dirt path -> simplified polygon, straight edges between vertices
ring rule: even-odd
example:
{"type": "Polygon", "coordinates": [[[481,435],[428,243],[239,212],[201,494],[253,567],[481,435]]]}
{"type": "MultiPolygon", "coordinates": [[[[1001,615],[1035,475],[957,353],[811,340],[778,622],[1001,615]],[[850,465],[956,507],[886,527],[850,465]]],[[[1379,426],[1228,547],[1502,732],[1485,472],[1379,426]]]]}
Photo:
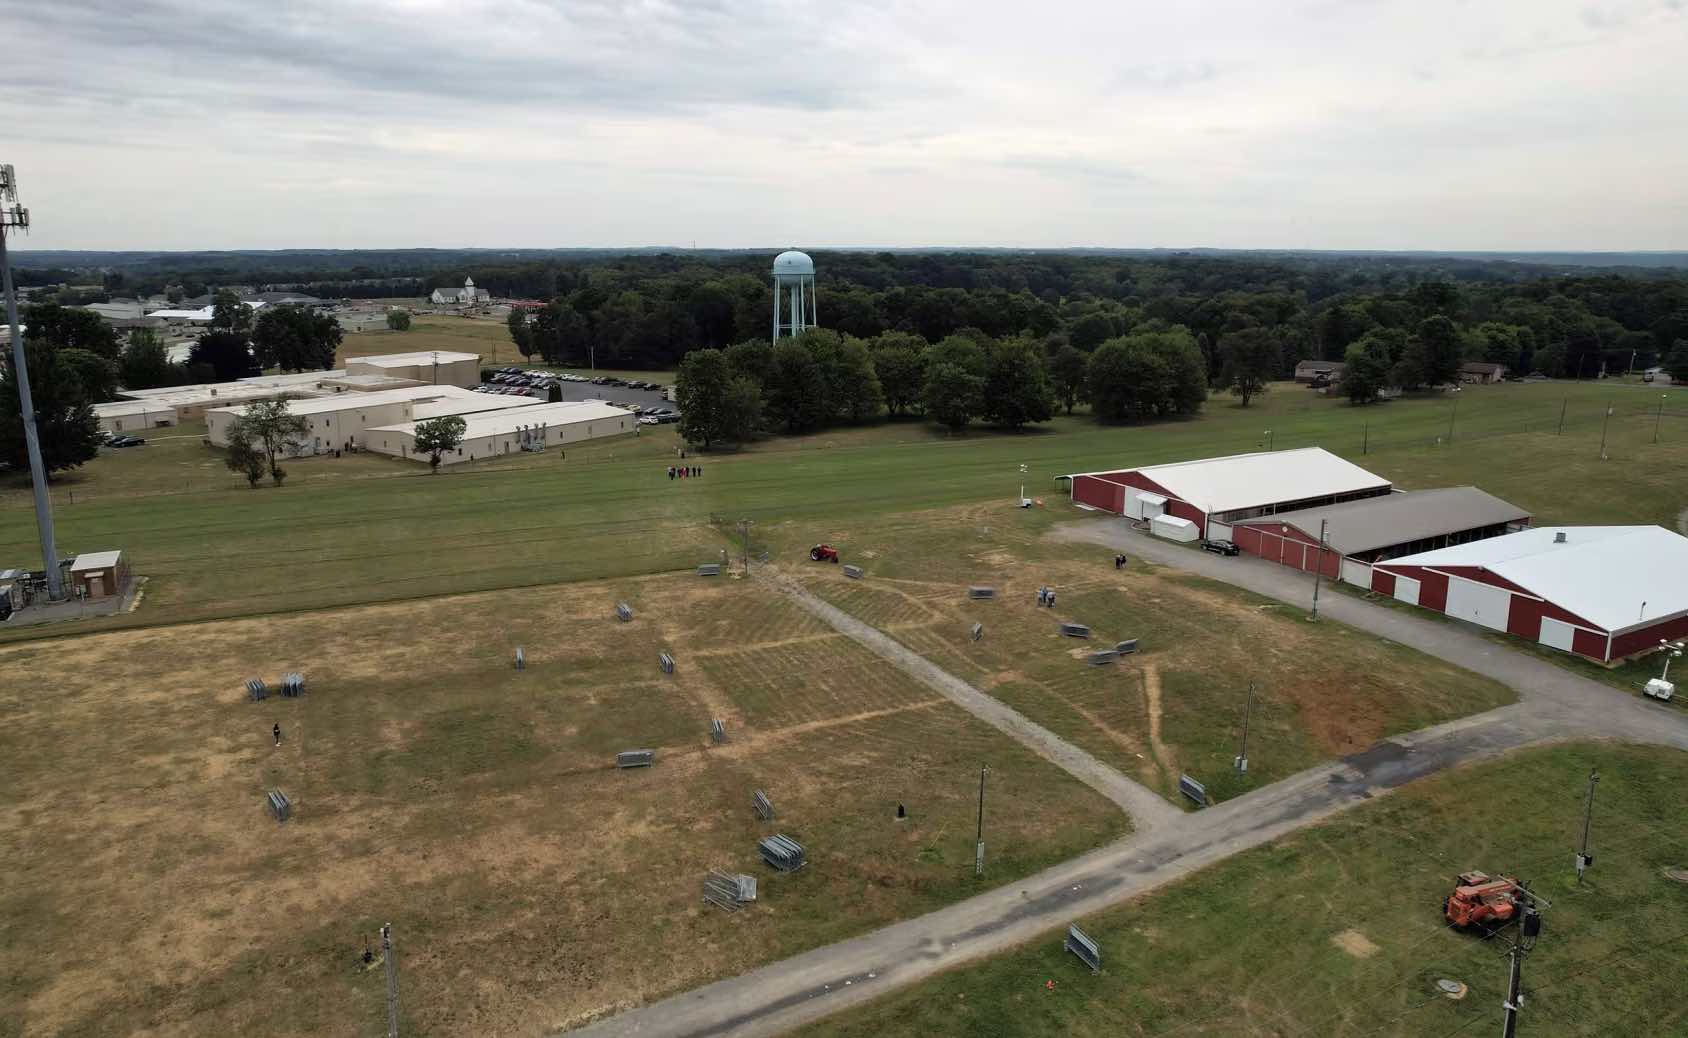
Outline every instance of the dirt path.
{"type": "Polygon", "coordinates": [[[1177,769],[1174,765],[1171,752],[1161,739],[1162,699],[1158,667],[1153,663],[1146,663],[1142,671],[1149,726],[1150,745],[1155,758],[1167,774],[1176,774],[1177,769]]]}
{"type": "Polygon", "coordinates": [[[790,578],[767,574],[769,582],[815,616],[892,663],[974,715],[1035,752],[1108,798],[1130,815],[1139,832],[1170,823],[1184,814],[1167,803],[1162,797],[987,694],[970,685],[866,623],[821,600],[790,578]]]}

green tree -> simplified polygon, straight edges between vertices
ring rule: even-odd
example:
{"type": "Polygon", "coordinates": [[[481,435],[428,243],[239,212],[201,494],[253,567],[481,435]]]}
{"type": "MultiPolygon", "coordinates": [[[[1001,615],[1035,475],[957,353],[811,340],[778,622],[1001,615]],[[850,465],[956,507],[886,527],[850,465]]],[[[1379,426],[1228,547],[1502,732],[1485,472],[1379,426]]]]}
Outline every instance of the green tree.
{"type": "Polygon", "coordinates": [[[416,452],[428,454],[431,474],[436,474],[443,455],[458,448],[462,445],[467,426],[465,419],[455,415],[447,415],[416,422],[412,446],[416,452]]]}
{"type": "Polygon", "coordinates": [[[174,370],[168,359],[167,349],[157,333],[150,329],[139,329],[132,333],[118,364],[117,375],[119,384],[128,389],[145,389],[162,387],[173,383],[174,370]]]}
{"type": "Polygon", "coordinates": [[[941,361],[928,368],[922,395],[926,415],[955,431],[963,428],[981,411],[985,380],[953,362],[941,361]]]}
{"type": "Polygon", "coordinates": [[[534,350],[528,313],[524,308],[512,308],[507,317],[507,325],[512,341],[524,359],[531,360],[534,350]]]}
{"type": "Polygon", "coordinates": [[[1671,376],[1673,383],[1688,383],[1688,339],[1677,339],[1674,344],[1672,349],[1661,365],[1667,373],[1671,376]]]}
{"type": "Polygon", "coordinates": [[[252,369],[253,361],[246,335],[228,331],[210,331],[201,335],[190,350],[189,366],[208,366],[214,373],[213,381],[226,382],[247,376],[252,369]]]}
{"type": "Polygon", "coordinates": [[[266,472],[266,459],[264,454],[253,442],[247,429],[238,420],[231,424],[225,458],[225,464],[228,469],[242,474],[248,481],[251,488],[255,490],[266,472]]]}
{"type": "Polygon", "coordinates": [[[884,405],[884,395],[867,346],[859,339],[824,330],[804,332],[800,340],[815,356],[825,379],[827,409],[830,416],[858,423],[864,419],[877,416],[884,405]]]}
{"type": "MultiPolygon", "coordinates": [[[[49,475],[77,467],[98,455],[99,425],[73,367],[63,358],[67,351],[56,349],[51,343],[26,340],[24,345],[42,462],[49,475]]],[[[27,471],[28,462],[19,391],[14,372],[9,365],[0,368],[0,459],[11,463],[15,470],[27,471]]]]}
{"type": "Polygon", "coordinates": [[[1081,350],[1090,351],[1115,335],[1114,323],[1103,313],[1092,313],[1081,318],[1073,325],[1070,334],[1072,344],[1081,350]]]}
{"type": "MultiPolygon", "coordinates": [[[[408,311],[400,310],[390,310],[386,316],[386,323],[389,330],[400,332],[405,332],[411,329],[412,317],[408,311]]],[[[512,309],[512,314],[517,312],[512,309]]]]}
{"type": "Polygon", "coordinates": [[[283,371],[329,370],[333,368],[336,354],[343,337],[343,331],[334,317],[295,305],[268,307],[259,312],[252,329],[252,344],[256,362],[260,368],[277,368],[283,371]]]}
{"type": "Polygon", "coordinates": [[[252,308],[239,300],[238,296],[231,290],[225,289],[216,292],[213,298],[212,330],[239,335],[243,341],[251,334],[254,318],[254,313],[252,308]]]}
{"type": "Polygon", "coordinates": [[[1567,351],[1563,343],[1555,343],[1537,350],[1532,357],[1533,371],[1553,378],[1564,377],[1566,367],[1567,351]]]}
{"type": "Polygon", "coordinates": [[[788,433],[805,433],[819,427],[828,412],[825,378],[815,357],[805,346],[795,340],[782,340],[773,350],[773,369],[765,390],[768,412],[771,419],[781,424],[788,433]]]}
{"type": "Polygon", "coordinates": [[[1071,415],[1077,402],[1084,396],[1086,372],[1089,358],[1085,353],[1070,344],[1061,346],[1049,360],[1049,372],[1056,397],[1064,406],[1067,414],[1071,415]]]}
{"type": "Polygon", "coordinates": [[[279,487],[287,475],[279,462],[279,457],[302,442],[308,430],[306,419],[291,412],[288,399],[250,402],[231,425],[230,440],[242,438],[256,450],[261,452],[266,467],[275,485],[279,487]]]}
{"type": "Polygon", "coordinates": [[[64,349],[86,350],[115,362],[120,352],[120,345],[115,332],[107,321],[94,311],[51,303],[25,307],[20,321],[27,326],[29,339],[64,349]]]}
{"type": "Polygon", "coordinates": [[[60,349],[59,354],[61,362],[69,369],[80,386],[84,400],[91,404],[111,401],[116,398],[117,380],[117,369],[115,364],[102,355],[83,349],[60,349]]]}
{"type": "Polygon", "coordinates": [[[724,351],[727,364],[733,376],[749,378],[759,386],[765,385],[771,378],[774,370],[773,347],[767,340],[752,339],[734,344],[724,351]]]}
{"type": "Polygon", "coordinates": [[[1004,428],[1018,430],[1028,423],[1048,421],[1053,416],[1054,396],[1039,348],[1026,339],[1008,339],[996,344],[988,356],[980,413],[985,420],[1004,428]]]}
{"type": "Polygon", "coordinates": [[[917,336],[901,332],[887,332],[872,340],[872,361],[876,377],[881,388],[888,413],[893,416],[901,415],[919,403],[922,390],[925,369],[921,351],[925,348],[925,343],[917,336]]]}
{"type": "Polygon", "coordinates": [[[735,375],[729,380],[719,413],[718,434],[720,439],[730,443],[744,443],[754,438],[762,426],[764,405],[762,386],[749,376],[735,375]]]}
{"type": "Polygon", "coordinates": [[[725,404],[732,376],[724,352],[717,349],[701,349],[687,353],[680,364],[675,383],[675,397],[680,413],[679,432],[684,439],[708,449],[711,442],[721,438],[725,404]]]}
{"type": "Polygon", "coordinates": [[[1464,342],[1458,326],[1444,314],[1436,314],[1420,321],[1415,339],[1422,346],[1422,363],[1423,385],[1439,386],[1458,381],[1460,366],[1463,360],[1464,342]]]}
{"type": "Polygon", "coordinates": [[[1391,360],[1389,338],[1381,330],[1368,333],[1349,346],[1345,354],[1345,369],[1342,381],[1342,390],[1353,404],[1369,404],[1377,401],[1389,382],[1394,365],[1391,360]]]}
{"type": "Polygon", "coordinates": [[[1220,383],[1232,393],[1240,398],[1242,406],[1246,408],[1252,398],[1266,393],[1269,382],[1281,366],[1281,348],[1277,337],[1269,330],[1259,327],[1249,327],[1224,334],[1217,343],[1221,362],[1220,383]]]}
{"type": "Polygon", "coordinates": [[[1143,329],[1103,344],[1092,356],[1087,373],[1087,382],[1094,410],[1102,421],[1138,421],[1160,416],[1193,414],[1199,411],[1207,395],[1205,362],[1191,332],[1182,326],[1143,329]]]}

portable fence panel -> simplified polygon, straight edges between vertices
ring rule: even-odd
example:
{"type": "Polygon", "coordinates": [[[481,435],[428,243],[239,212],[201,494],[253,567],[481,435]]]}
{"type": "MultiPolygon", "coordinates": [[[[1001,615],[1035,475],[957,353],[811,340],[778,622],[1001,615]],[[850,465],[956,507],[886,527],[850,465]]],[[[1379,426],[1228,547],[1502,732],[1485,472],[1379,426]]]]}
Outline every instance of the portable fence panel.
{"type": "Polygon", "coordinates": [[[659,654],[659,665],[662,671],[667,674],[673,674],[675,670],[675,662],[673,657],[669,654],[665,652],[659,654]]]}
{"type": "Polygon", "coordinates": [[[616,615],[621,622],[630,622],[633,617],[633,612],[630,606],[624,602],[618,602],[615,607],[616,615]]]}
{"type": "Polygon", "coordinates": [[[971,637],[972,641],[977,642],[982,639],[983,631],[983,627],[982,623],[975,623],[971,630],[971,637]]]}
{"type": "Polygon", "coordinates": [[[1121,641],[1116,644],[1115,650],[1121,655],[1132,654],[1138,651],[1138,639],[1133,638],[1121,641]]]}
{"type": "Polygon", "coordinates": [[[291,814],[291,802],[280,790],[270,790],[266,797],[266,805],[269,812],[278,824],[282,823],[289,819],[291,814]]]}
{"type": "Polygon", "coordinates": [[[1115,663],[1119,658],[1120,653],[1116,650],[1097,650],[1089,655],[1088,662],[1092,665],[1100,666],[1115,663]]]}
{"type": "Polygon", "coordinates": [[[282,674],[281,685],[281,692],[284,697],[295,698],[303,695],[305,688],[305,680],[303,675],[297,672],[290,672],[282,674]]]}
{"type": "Polygon", "coordinates": [[[697,575],[705,577],[712,577],[721,575],[721,565],[718,563],[712,563],[697,566],[697,575]]]}
{"type": "Polygon", "coordinates": [[[1199,806],[1207,806],[1207,796],[1204,785],[1186,774],[1181,774],[1179,778],[1179,788],[1180,792],[1199,806]]]}
{"type": "Polygon", "coordinates": [[[267,696],[267,687],[263,679],[253,678],[246,681],[245,686],[251,701],[263,701],[267,696]]]}
{"type": "Polygon", "coordinates": [[[735,878],[737,883],[737,898],[739,902],[744,903],[757,901],[758,883],[756,878],[748,874],[737,874],[735,878]]]}
{"type": "Polygon", "coordinates": [[[785,872],[795,871],[807,863],[804,847],[781,833],[759,840],[759,850],[764,861],[773,868],[785,872]]]}
{"type": "Polygon", "coordinates": [[[756,790],[753,797],[753,806],[759,818],[764,821],[773,820],[775,812],[771,802],[763,790],[756,790]]]}
{"type": "Polygon", "coordinates": [[[654,751],[649,749],[621,751],[616,756],[616,764],[619,769],[636,768],[650,766],[654,763],[654,751]]]}
{"type": "Polygon", "coordinates": [[[1074,954],[1089,967],[1092,973],[1098,973],[1101,965],[1101,953],[1098,944],[1076,925],[1070,925],[1064,944],[1064,949],[1074,954]]]}
{"type": "Polygon", "coordinates": [[[863,570],[858,566],[846,564],[843,568],[844,575],[849,578],[859,580],[864,578],[863,570]]]}
{"type": "Polygon", "coordinates": [[[1077,623],[1061,622],[1060,627],[1060,633],[1064,636],[1087,639],[1091,637],[1091,629],[1086,625],[1077,623]]]}
{"type": "Polygon", "coordinates": [[[737,877],[712,869],[707,874],[703,884],[703,901],[716,906],[727,912],[736,912],[740,906],[739,889],[737,877]]]}
{"type": "Polygon", "coordinates": [[[718,744],[726,742],[726,735],[724,723],[723,719],[713,719],[711,723],[711,736],[713,741],[718,744]]]}
{"type": "Polygon", "coordinates": [[[514,665],[517,670],[525,670],[525,654],[523,648],[519,647],[515,651],[514,665]]]}
{"type": "Polygon", "coordinates": [[[977,600],[990,600],[995,598],[996,590],[994,587],[982,586],[970,586],[968,589],[968,595],[970,599],[977,600]]]}

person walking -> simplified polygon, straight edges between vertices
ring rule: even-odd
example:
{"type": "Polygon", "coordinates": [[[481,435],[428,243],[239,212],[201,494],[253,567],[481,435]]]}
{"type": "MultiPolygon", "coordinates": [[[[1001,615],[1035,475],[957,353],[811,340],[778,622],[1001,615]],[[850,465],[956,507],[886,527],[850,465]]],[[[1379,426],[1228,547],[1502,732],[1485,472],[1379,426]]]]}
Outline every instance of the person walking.
{"type": "Polygon", "coordinates": [[[279,723],[275,723],[272,728],[272,733],[274,741],[274,745],[278,747],[281,743],[282,739],[281,729],[279,723]]]}

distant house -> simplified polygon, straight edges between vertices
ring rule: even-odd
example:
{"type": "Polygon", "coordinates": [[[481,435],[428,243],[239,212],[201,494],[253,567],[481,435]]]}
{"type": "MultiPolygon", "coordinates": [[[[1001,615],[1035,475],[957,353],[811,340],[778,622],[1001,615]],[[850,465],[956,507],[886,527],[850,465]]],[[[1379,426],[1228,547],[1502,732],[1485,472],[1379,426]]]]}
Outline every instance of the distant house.
{"type": "Polygon", "coordinates": [[[1346,368],[1345,362],[1311,360],[1303,360],[1297,364],[1294,374],[1295,382],[1308,384],[1318,381],[1321,373],[1325,380],[1333,383],[1341,380],[1346,368]]]}
{"type": "Polygon", "coordinates": [[[300,292],[284,291],[264,291],[250,294],[242,297],[243,302],[252,303],[256,302],[272,305],[290,305],[313,306],[323,303],[323,299],[300,292]]]}
{"type": "Polygon", "coordinates": [[[1461,381],[1476,383],[1497,383],[1503,381],[1508,371],[1507,365],[1488,362],[1466,362],[1461,364],[1460,370],[1461,381]]]}
{"type": "Polygon", "coordinates": [[[1673,383],[1672,377],[1661,365],[1644,369],[1642,381],[1668,385],[1673,383]]]}
{"type": "Polygon", "coordinates": [[[486,290],[475,287],[472,277],[467,277],[462,289],[436,288],[430,296],[430,301],[435,304],[460,305],[471,305],[490,301],[492,295],[486,290]]]}

